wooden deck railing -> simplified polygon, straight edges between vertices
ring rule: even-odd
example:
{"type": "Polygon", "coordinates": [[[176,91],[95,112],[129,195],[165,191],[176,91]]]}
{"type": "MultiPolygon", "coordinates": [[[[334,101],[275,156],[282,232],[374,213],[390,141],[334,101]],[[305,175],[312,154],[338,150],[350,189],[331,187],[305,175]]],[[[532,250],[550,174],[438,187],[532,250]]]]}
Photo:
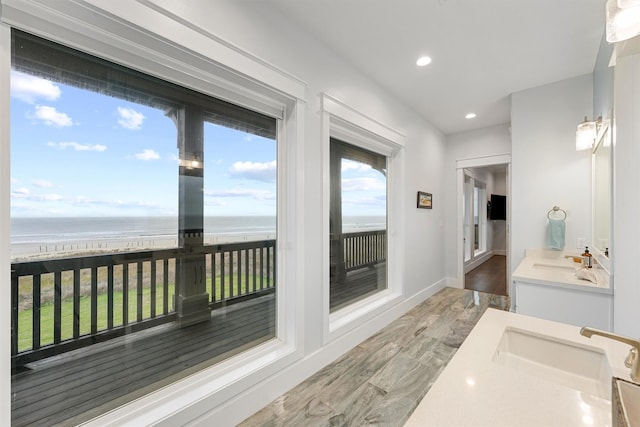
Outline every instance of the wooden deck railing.
{"type": "Polygon", "coordinates": [[[347,233],[343,234],[344,244],[344,253],[345,271],[351,271],[363,268],[374,266],[381,263],[386,262],[387,248],[387,235],[386,230],[364,231],[363,232],[347,233]]]}
{"type": "MultiPolygon", "coordinates": [[[[176,318],[174,299],[175,293],[176,259],[184,254],[179,248],[86,256],[13,263],[11,267],[12,305],[11,328],[11,344],[12,368],[31,362],[172,321],[176,318]]],[[[214,308],[252,298],[274,291],[276,285],[275,240],[204,246],[202,250],[206,257],[207,279],[207,291],[210,296],[210,308],[214,308]]]]}
{"type": "MultiPolygon", "coordinates": [[[[184,253],[179,249],[156,250],[84,256],[14,263],[11,267],[12,305],[11,328],[11,354],[14,367],[176,320],[175,304],[176,260],[184,253]]],[[[275,240],[203,246],[202,250],[206,257],[207,289],[212,309],[263,295],[274,291],[276,284],[275,240]]],[[[387,246],[386,229],[343,234],[345,270],[350,271],[374,266],[386,261],[387,246]]]]}

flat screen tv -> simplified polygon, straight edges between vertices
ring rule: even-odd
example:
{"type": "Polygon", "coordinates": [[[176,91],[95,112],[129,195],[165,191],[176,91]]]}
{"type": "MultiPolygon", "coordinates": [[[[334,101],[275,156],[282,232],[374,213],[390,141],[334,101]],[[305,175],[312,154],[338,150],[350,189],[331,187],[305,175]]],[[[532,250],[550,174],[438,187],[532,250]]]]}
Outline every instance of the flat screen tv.
{"type": "Polygon", "coordinates": [[[506,196],[501,195],[491,194],[490,199],[489,220],[506,220],[506,196]]]}

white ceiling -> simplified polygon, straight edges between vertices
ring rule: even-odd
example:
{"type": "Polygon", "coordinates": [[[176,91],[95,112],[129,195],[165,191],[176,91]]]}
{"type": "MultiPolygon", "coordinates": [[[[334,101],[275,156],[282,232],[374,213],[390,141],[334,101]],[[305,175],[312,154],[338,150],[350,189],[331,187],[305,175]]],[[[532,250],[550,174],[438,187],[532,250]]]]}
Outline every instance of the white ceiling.
{"type": "Polygon", "coordinates": [[[427,119],[444,133],[449,134],[510,122],[509,94],[541,85],[592,72],[604,30],[604,0],[264,0],[274,4],[289,19],[297,23],[343,58],[427,119]],[[421,54],[433,57],[432,65],[420,68],[414,62],[421,54]],[[463,118],[467,112],[476,112],[477,118],[470,120],[463,118]]]}

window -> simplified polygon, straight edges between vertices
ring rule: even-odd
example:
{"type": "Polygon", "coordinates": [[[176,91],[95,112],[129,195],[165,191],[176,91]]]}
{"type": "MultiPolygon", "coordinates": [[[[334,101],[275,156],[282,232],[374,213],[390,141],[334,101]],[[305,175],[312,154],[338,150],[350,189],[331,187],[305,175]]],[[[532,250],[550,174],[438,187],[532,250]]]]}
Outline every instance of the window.
{"type": "Polygon", "coordinates": [[[387,195],[387,161],[386,156],[331,138],[330,155],[330,310],[334,311],[387,288],[387,245],[386,241],[387,195]]]}
{"type": "Polygon", "coordinates": [[[276,328],[277,119],[120,66],[13,29],[12,40],[11,141],[12,372],[12,419],[16,424],[81,422],[274,337],[276,328]]]}
{"type": "Polygon", "coordinates": [[[404,243],[404,211],[403,194],[405,190],[402,174],[404,163],[404,135],[325,93],[322,98],[323,108],[323,176],[325,184],[323,199],[324,212],[323,233],[323,310],[324,320],[323,341],[327,343],[367,322],[371,317],[383,312],[401,300],[404,289],[403,253],[404,243]]]}

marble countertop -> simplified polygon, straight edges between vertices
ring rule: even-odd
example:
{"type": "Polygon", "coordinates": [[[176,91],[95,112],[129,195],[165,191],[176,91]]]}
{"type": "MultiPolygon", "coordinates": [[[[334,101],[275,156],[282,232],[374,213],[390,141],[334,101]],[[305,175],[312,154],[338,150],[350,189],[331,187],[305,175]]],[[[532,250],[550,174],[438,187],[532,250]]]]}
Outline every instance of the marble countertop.
{"type": "MultiPolygon", "coordinates": [[[[444,426],[460,427],[469,426],[510,426],[611,426],[611,399],[579,391],[548,378],[495,362],[496,352],[506,328],[515,328],[573,343],[582,348],[594,349],[605,353],[611,370],[603,374],[629,379],[629,369],[624,366],[624,360],[629,349],[627,345],[597,336],[590,339],[580,335],[578,327],[494,309],[488,309],[406,423],[407,427],[444,426]]],[[[608,396],[611,396],[609,379],[608,396]]]]}
{"type": "Polygon", "coordinates": [[[521,281],[550,286],[556,286],[570,288],[584,291],[602,293],[612,293],[609,283],[609,275],[607,271],[597,265],[590,270],[597,276],[597,283],[576,277],[576,269],[581,269],[581,264],[573,262],[571,258],[568,259],[563,256],[580,256],[580,254],[543,250],[527,250],[525,257],[513,273],[511,278],[515,281],[521,281]]]}

